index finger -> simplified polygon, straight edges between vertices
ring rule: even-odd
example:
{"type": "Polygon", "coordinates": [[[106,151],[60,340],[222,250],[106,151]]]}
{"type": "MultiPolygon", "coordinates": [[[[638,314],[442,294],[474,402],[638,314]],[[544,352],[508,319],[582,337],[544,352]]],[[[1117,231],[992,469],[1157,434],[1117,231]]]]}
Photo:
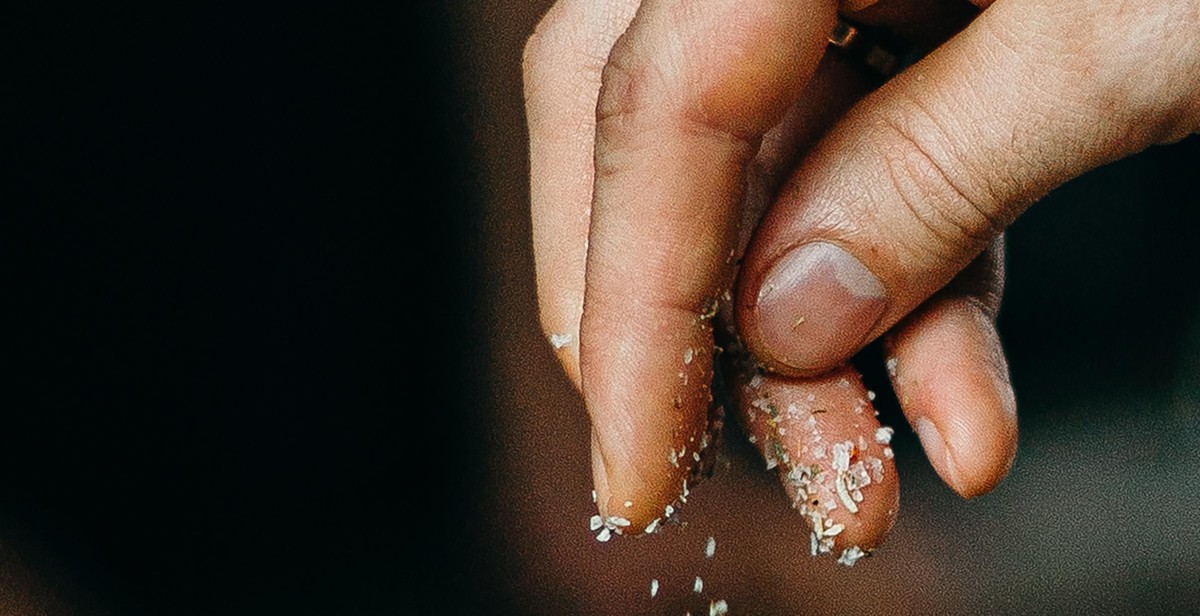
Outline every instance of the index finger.
{"type": "Polygon", "coordinates": [[[614,49],[604,70],[597,112],[594,189],[580,336],[582,391],[593,423],[599,508],[602,515],[623,517],[636,530],[653,523],[677,498],[704,439],[712,373],[712,332],[709,317],[716,299],[728,288],[746,172],[764,132],[779,121],[815,69],[836,16],[833,0],[722,0],[698,4],[675,0],[646,0],[614,49]]]}

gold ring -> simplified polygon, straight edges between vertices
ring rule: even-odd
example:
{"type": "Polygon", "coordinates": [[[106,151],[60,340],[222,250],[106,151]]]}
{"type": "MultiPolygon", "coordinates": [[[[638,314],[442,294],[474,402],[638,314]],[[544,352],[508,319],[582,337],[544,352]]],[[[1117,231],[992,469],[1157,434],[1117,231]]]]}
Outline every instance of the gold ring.
{"type": "Polygon", "coordinates": [[[874,37],[867,33],[861,28],[840,17],[829,35],[828,40],[831,45],[840,50],[845,54],[861,61],[883,77],[890,77],[898,73],[906,65],[902,60],[904,55],[894,52],[874,37]]]}

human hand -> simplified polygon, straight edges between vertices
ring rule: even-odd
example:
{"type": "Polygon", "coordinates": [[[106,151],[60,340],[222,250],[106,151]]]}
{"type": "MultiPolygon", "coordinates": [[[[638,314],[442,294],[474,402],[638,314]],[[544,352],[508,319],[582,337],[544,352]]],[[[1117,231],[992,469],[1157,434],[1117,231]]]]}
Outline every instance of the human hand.
{"type": "MultiPolygon", "coordinates": [[[[776,178],[828,120],[812,100],[834,109],[863,89],[830,87],[828,76],[842,70],[827,61],[817,70],[835,8],[831,3],[721,1],[688,11],[671,2],[647,1],[611,57],[608,50],[633,16],[637,2],[602,3],[562,0],[531,41],[526,62],[531,140],[535,243],[543,323],[549,334],[568,336],[559,358],[583,393],[593,421],[593,462],[601,512],[641,529],[654,523],[678,494],[705,426],[711,362],[711,322],[701,317],[730,284],[730,251],[739,252],[739,221],[748,230],[776,178]],[[690,455],[672,463],[667,453],[683,449],[690,455]],[[601,91],[598,129],[593,122],[597,92],[601,91]],[[597,173],[592,193],[593,140],[597,173]]],[[[809,157],[755,237],[739,287],[739,321],[749,344],[779,375],[812,374],[837,363],[899,321],[888,341],[898,365],[896,388],[941,475],[964,495],[984,492],[1004,474],[1015,446],[1015,417],[1003,359],[991,322],[999,280],[995,259],[979,259],[946,290],[926,299],[973,259],[998,229],[953,225],[965,212],[930,166],[946,162],[915,147],[931,136],[947,140],[941,155],[966,146],[947,133],[903,133],[887,122],[911,121],[925,98],[935,97],[978,143],[972,166],[951,169],[991,180],[1008,165],[1032,166],[995,199],[996,211],[1007,212],[1079,171],[1155,141],[1147,138],[1123,151],[1096,154],[1098,140],[1063,138],[1092,128],[1071,107],[1056,108],[1050,87],[1036,79],[984,83],[1052,61],[1047,52],[997,47],[992,31],[1041,11],[1051,31],[1066,10],[1014,4],[994,7],[954,41],[859,106],[809,157]],[[834,244],[857,256],[879,282],[868,286],[865,316],[801,305],[800,324],[794,301],[756,301],[766,272],[787,246],[826,239],[816,253],[829,258],[834,244]],[[1030,102],[1043,128],[1075,128],[1075,133],[1030,133],[1020,121],[1030,102]],[[988,107],[955,108],[962,91],[989,93],[988,107]],[[926,209],[899,207],[911,189],[930,199],[926,209]],[[860,331],[827,325],[836,316],[860,324],[860,331]],[[964,75],[960,70],[984,59],[999,63],[964,75]],[[1002,165],[985,168],[983,156],[997,154],[1002,165]],[[955,245],[953,231],[972,241],[955,245]]],[[[871,433],[871,415],[852,412],[864,394],[852,371],[806,380],[767,374],[758,382],[778,401],[830,413],[810,414],[827,444],[871,433]]],[[[863,457],[883,460],[885,479],[869,487],[859,513],[835,519],[847,526],[839,545],[871,547],[889,524],[895,501],[894,474],[881,448],[870,442],[863,457]]],[[[751,420],[746,424],[762,446],[773,436],[794,461],[806,459],[798,433],[782,439],[777,427],[751,420]]],[[[1042,47],[1063,40],[1029,28],[1037,22],[1011,26],[1011,37],[1028,31],[1042,47]]],[[[739,408],[747,416],[757,395],[740,397],[739,408]]],[[[1070,73],[1079,58],[1061,51],[1070,73]]],[[[1167,137],[1192,130],[1181,120],[1167,137]]],[[[1180,101],[1179,82],[1162,84],[1180,101]]],[[[1084,3],[1099,16],[1107,2],[1084,3]]]]}

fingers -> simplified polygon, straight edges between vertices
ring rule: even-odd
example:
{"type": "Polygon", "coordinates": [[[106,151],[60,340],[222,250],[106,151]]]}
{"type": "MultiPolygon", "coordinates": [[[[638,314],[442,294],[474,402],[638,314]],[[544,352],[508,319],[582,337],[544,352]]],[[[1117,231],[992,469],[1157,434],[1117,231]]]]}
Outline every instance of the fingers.
{"type": "Polygon", "coordinates": [[[816,66],[834,18],[834,3],[826,0],[722,0],[698,4],[675,0],[647,0],[614,48],[602,76],[595,149],[595,181],[580,342],[582,386],[599,450],[598,504],[603,515],[622,515],[636,530],[658,518],[679,495],[704,436],[712,373],[712,305],[727,287],[747,167],[764,132],[778,122],[816,66]]]}
{"type": "MultiPolygon", "coordinates": [[[[810,154],[759,227],[743,265],[737,298],[739,325],[749,347],[771,368],[792,375],[812,375],[839,364],[901,319],[949,281],[1034,200],[1058,184],[1086,170],[1195,127],[1179,118],[1194,118],[1195,101],[1181,94],[1197,88],[1169,83],[1128,59],[1135,27],[1124,23],[1121,42],[1095,39],[1124,17],[1109,0],[1096,0],[1062,11],[1028,0],[994,4],[958,36],[860,103],[810,154]]],[[[1173,60],[1167,63],[1196,83],[1197,66],[1173,60]]],[[[1172,43],[1193,48],[1197,43],[1181,39],[1172,43]]]]}
{"type": "Polygon", "coordinates": [[[911,314],[884,337],[889,377],[906,416],[918,435],[932,465],[947,484],[965,498],[989,492],[1008,472],[1017,448],[1017,414],[1006,361],[994,323],[1003,281],[1002,246],[998,243],[989,248],[948,286],[911,314]]]}
{"type": "Polygon", "coordinates": [[[895,521],[899,506],[899,487],[890,449],[891,430],[880,426],[859,376],[852,367],[843,367],[815,379],[799,379],[751,371],[744,372],[736,394],[739,411],[750,438],[763,455],[768,468],[776,468],[792,504],[809,524],[812,555],[834,553],[842,564],[853,564],[858,555],[869,554],[882,540],[895,521]]]}
{"type": "Polygon", "coordinates": [[[539,24],[526,46],[523,61],[526,107],[529,130],[532,230],[539,308],[542,325],[569,378],[579,388],[579,322],[583,311],[584,279],[592,191],[595,108],[600,86],[601,72],[612,47],[632,19],[640,0],[560,0],[539,24]]]}

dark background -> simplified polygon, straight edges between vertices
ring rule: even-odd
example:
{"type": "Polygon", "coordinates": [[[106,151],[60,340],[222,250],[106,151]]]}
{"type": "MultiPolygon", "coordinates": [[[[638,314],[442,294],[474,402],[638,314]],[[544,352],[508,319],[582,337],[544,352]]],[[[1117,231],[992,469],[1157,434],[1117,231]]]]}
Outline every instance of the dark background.
{"type": "MultiPolygon", "coordinates": [[[[6,271],[0,447],[0,599],[6,613],[199,614],[571,613],[602,609],[587,575],[571,576],[572,567],[613,570],[582,531],[565,543],[537,537],[579,523],[539,522],[539,509],[586,518],[586,427],[582,412],[537,333],[529,250],[519,72],[520,44],[548,3],[481,2],[278,5],[9,7],[0,23],[0,230],[6,271]],[[36,597],[25,613],[15,595],[36,597]]],[[[956,548],[979,557],[957,573],[994,583],[946,583],[912,605],[1031,611],[1096,606],[1161,610],[1196,607],[1196,469],[1200,328],[1194,231],[1200,221],[1200,142],[1195,137],[1098,171],[1053,193],[1010,233],[1009,290],[1001,321],[1026,430],[1013,479],[982,504],[946,504],[948,520],[945,535],[984,537],[956,548]],[[1037,510],[1041,543],[1007,541],[1029,504],[1076,489],[1078,498],[1037,510]],[[1101,451],[1102,473],[1073,465],[1101,451]],[[1175,552],[1156,543],[1161,528],[1174,535],[1175,552]],[[1162,480],[1152,486],[1124,480],[1144,473],[1162,480]]],[[[787,582],[746,573],[742,603],[762,601],[760,613],[795,611],[787,582]]],[[[902,472],[914,474],[910,511],[945,499],[918,455],[901,451],[902,472]]],[[[903,522],[890,553],[920,576],[903,522]]],[[[914,440],[902,427],[897,447],[914,440]]]]}
{"type": "Polygon", "coordinates": [[[5,259],[2,410],[0,414],[0,537],[14,559],[21,559],[67,613],[242,614],[416,613],[434,595],[445,605],[480,603],[487,594],[459,594],[472,540],[472,475],[480,454],[468,425],[481,412],[482,360],[465,351],[486,348],[472,282],[478,277],[480,194],[470,161],[469,123],[455,76],[447,8],[380,4],[282,3],[256,7],[238,3],[181,8],[170,3],[98,3],[57,7],[9,6],[0,22],[0,213],[5,259]]]}

